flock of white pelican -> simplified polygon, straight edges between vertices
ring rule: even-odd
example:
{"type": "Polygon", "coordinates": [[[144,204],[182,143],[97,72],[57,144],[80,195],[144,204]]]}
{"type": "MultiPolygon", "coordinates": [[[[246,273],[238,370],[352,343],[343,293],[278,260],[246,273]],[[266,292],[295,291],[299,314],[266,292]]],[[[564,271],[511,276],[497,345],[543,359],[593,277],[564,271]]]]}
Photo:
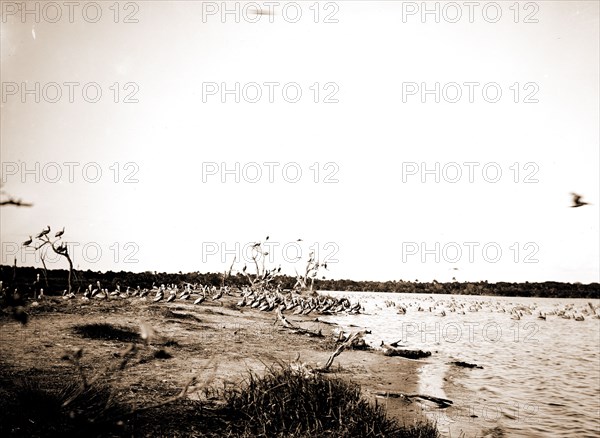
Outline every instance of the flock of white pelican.
{"type": "MultiPolygon", "coordinates": [[[[169,303],[177,299],[182,301],[193,300],[193,304],[198,305],[205,301],[209,296],[212,301],[220,300],[224,295],[233,296],[237,295],[241,298],[237,303],[237,307],[246,307],[268,312],[277,309],[291,312],[296,315],[300,314],[307,315],[312,312],[320,314],[333,314],[337,313],[358,314],[361,310],[360,302],[353,304],[346,298],[338,298],[320,295],[308,296],[297,294],[290,291],[255,289],[245,286],[240,289],[227,286],[220,287],[198,284],[187,283],[181,287],[175,284],[156,286],[154,283],[151,289],[138,287],[134,289],[127,287],[123,292],[119,284],[113,292],[101,287],[101,283],[98,281],[95,288],[91,283],[80,298],[85,301],[97,299],[135,299],[157,303],[162,301],[169,303]]],[[[64,291],[63,299],[73,299],[77,296],[73,293],[68,294],[64,291]]]]}
{"type": "Polygon", "coordinates": [[[270,311],[278,308],[282,311],[293,311],[292,314],[300,314],[307,315],[313,312],[323,314],[331,314],[344,312],[350,314],[358,314],[361,310],[361,305],[357,302],[353,306],[347,298],[337,298],[329,296],[317,296],[307,297],[298,295],[284,294],[280,291],[267,291],[257,292],[247,288],[242,294],[242,298],[236,305],[242,307],[246,306],[263,311],[270,311]]]}
{"type": "Polygon", "coordinates": [[[545,320],[549,317],[553,317],[578,321],[583,321],[587,318],[600,319],[600,304],[595,305],[591,302],[578,306],[572,303],[560,304],[556,302],[552,308],[543,310],[535,303],[529,305],[509,303],[505,303],[497,300],[477,300],[469,302],[459,302],[453,297],[449,299],[435,299],[431,296],[423,299],[406,303],[399,303],[389,300],[384,301],[386,306],[396,308],[398,314],[405,315],[409,310],[432,313],[437,316],[443,317],[450,313],[454,313],[464,315],[471,312],[485,311],[495,313],[504,313],[509,314],[511,319],[518,320],[527,316],[534,316],[538,319],[545,320]]]}

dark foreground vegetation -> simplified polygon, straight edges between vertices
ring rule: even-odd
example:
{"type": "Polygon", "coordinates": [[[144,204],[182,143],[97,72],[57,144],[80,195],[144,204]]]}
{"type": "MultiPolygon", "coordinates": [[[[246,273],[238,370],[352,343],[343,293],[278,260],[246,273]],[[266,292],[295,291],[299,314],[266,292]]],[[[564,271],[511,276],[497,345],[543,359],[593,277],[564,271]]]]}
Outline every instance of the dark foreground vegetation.
{"type": "Polygon", "coordinates": [[[3,365],[0,377],[0,436],[54,437],[139,436],[274,437],[387,437],[434,438],[439,436],[434,425],[423,423],[403,426],[387,416],[384,409],[363,399],[358,386],[335,377],[307,373],[287,365],[271,367],[263,378],[251,373],[240,389],[221,390],[219,403],[175,397],[172,402],[148,407],[134,407],[122,398],[109,383],[101,381],[84,382],[76,375],[66,379],[62,376],[42,375],[31,369],[28,373],[13,374],[3,365]]]}
{"type": "MultiPolygon", "coordinates": [[[[371,281],[335,280],[314,279],[315,290],[338,291],[359,291],[413,293],[475,295],[564,298],[600,298],[600,283],[585,284],[553,282],[533,283],[527,282],[523,283],[454,282],[447,283],[431,282],[388,281],[384,282],[371,281]]],[[[73,292],[83,292],[88,285],[100,281],[102,285],[112,291],[119,283],[123,289],[127,286],[134,288],[138,286],[148,288],[155,284],[167,284],[196,283],[218,287],[222,285],[222,273],[202,273],[198,272],[173,274],[154,272],[135,273],[122,271],[118,272],[109,271],[104,273],[87,270],[88,271],[74,271],[73,292]]],[[[4,283],[4,287],[18,288],[21,292],[29,291],[31,296],[34,288],[43,287],[46,294],[62,293],[67,282],[68,270],[49,270],[44,273],[42,269],[30,267],[16,267],[1,265],[0,270],[0,278],[4,283]],[[40,284],[34,284],[38,273],[40,277],[40,284]]],[[[277,276],[275,283],[282,289],[293,289],[296,278],[282,274],[277,276]]],[[[232,287],[239,287],[247,285],[247,279],[239,273],[228,277],[227,284],[232,287]]]]}
{"type": "Polygon", "coordinates": [[[387,417],[384,408],[380,405],[372,405],[362,398],[359,386],[334,377],[329,377],[296,369],[286,364],[279,367],[272,367],[264,377],[258,377],[254,374],[250,374],[244,388],[227,394],[226,410],[234,420],[231,431],[242,436],[273,436],[340,437],[438,437],[437,429],[429,424],[420,424],[409,426],[401,426],[394,420],[387,417]]]}

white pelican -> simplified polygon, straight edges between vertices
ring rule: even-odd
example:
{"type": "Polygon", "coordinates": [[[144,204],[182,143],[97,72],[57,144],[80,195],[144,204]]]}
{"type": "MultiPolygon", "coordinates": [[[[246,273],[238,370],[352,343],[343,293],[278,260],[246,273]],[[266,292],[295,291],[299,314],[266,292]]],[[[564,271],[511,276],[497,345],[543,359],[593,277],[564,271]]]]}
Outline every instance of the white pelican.
{"type": "Polygon", "coordinates": [[[214,301],[219,299],[223,296],[224,290],[225,289],[221,288],[218,293],[213,296],[212,299],[214,301]]]}
{"type": "Polygon", "coordinates": [[[205,294],[204,289],[202,295],[198,296],[200,297],[196,299],[193,304],[195,305],[200,304],[205,300],[205,294]]]}

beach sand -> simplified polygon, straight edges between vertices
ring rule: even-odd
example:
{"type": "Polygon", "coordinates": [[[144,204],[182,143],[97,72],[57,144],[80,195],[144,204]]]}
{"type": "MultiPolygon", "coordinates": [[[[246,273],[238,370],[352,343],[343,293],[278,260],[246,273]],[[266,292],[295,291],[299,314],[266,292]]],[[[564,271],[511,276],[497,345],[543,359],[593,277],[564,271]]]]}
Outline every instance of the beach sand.
{"type": "MultiPolygon", "coordinates": [[[[211,394],[210,388],[217,389],[240,387],[250,371],[261,374],[270,366],[297,361],[312,367],[323,366],[335,348],[334,333],[336,326],[316,321],[318,315],[285,315],[293,324],[314,332],[322,331],[322,338],[294,333],[277,322],[276,313],[236,307],[237,297],[225,296],[220,300],[194,305],[191,300],[153,303],[151,299],[145,301],[135,298],[82,301],[80,297],[66,301],[59,297],[43,298],[37,306],[28,305],[29,323],[24,326],[5,315],[0,320],[0,360],[4,377],[15,375],[68,377],[76,375],[75,366],[60,358],[67,352],[83,349],[81,363],[86,374],[90,376],[101,374],[116,388],[120,397],[138,406],[156,403],[180,391],[193,376],[197,378],[196,388],[200,391],[189,394],[189,398],[205,398],[211,394]],[[97,323],[115,325],[139,333],[142,325],[153,334],[147,345],[139,338],[140,351],[123,371],[116,370],[121,360],[119,353],[129,346],[129,339],[90,339],[74,331],[75,326],[97,323]],[[162,360],[163,352],[172,357],[162,360]]],[[[423,418],[418,404],[405,402],[400,398],[376,396],[376,393],[389,392],[416,393],[418,386],[419,362],[397,357],[387,357],[375,351],[344,350],[334,361],[330,374],[358,383],[365,397],[387,407],[388,413],[406,425],[423,418]]]]}

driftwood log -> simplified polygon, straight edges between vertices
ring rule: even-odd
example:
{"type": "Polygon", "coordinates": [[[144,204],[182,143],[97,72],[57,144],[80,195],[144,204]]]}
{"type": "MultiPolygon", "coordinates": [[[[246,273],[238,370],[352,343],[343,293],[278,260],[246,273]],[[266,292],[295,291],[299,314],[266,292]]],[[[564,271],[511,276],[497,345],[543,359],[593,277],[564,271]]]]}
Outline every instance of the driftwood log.
{"type": "Polygon", "coordinates": [[[411,359],[418,359],[427,357],[431,356],[431,352],[427,351],[395,348],[388,346],[382,345],[383,349],[383,354],[386,356],[398,356],[411,359]]]}
{"type": "Polygon", "coordinates": [[[375,395],[383,397],[397,398],[401,398],[411,402],[415,399],[419,399],[426,400],[432,402],[436,404],[441,408],[446,408],[452,405],[454,403],[450,400],[446,399],[427,395],[419,394],[406,394],[398,392],[376,392],[375,395]]]}
{"type": "Polygon", "coordinates": [[[317,317],[314,321],[320,323],[330,325],[337,325],[336,323],[330,322],[323,320],[322,320],[317,317]]]}
{"type": "Polygon", "coordinates": [[[296,326],[289,321],[283,314],[278,307],[276,311],[278,321],[281,322],[282,326],[293,331],[293,333],[303,334],[307,335],[311,337],[321,337],[323,336],[320,330],[316,332],[296,326]]]}
{"type": "Polygon", "coordinates": [[[392,347],[403,347],[402,342],[402,340],[399,340],[389,344],[392,347]]]}
{"type": "Polygon", "coordinates": [[[483,369],[483,367],[476,364],[460,361],[452,361],[454,362],[450,362],[450,364],[455,365],[461,367],[468,368],[472,368],[483,369]]]}

